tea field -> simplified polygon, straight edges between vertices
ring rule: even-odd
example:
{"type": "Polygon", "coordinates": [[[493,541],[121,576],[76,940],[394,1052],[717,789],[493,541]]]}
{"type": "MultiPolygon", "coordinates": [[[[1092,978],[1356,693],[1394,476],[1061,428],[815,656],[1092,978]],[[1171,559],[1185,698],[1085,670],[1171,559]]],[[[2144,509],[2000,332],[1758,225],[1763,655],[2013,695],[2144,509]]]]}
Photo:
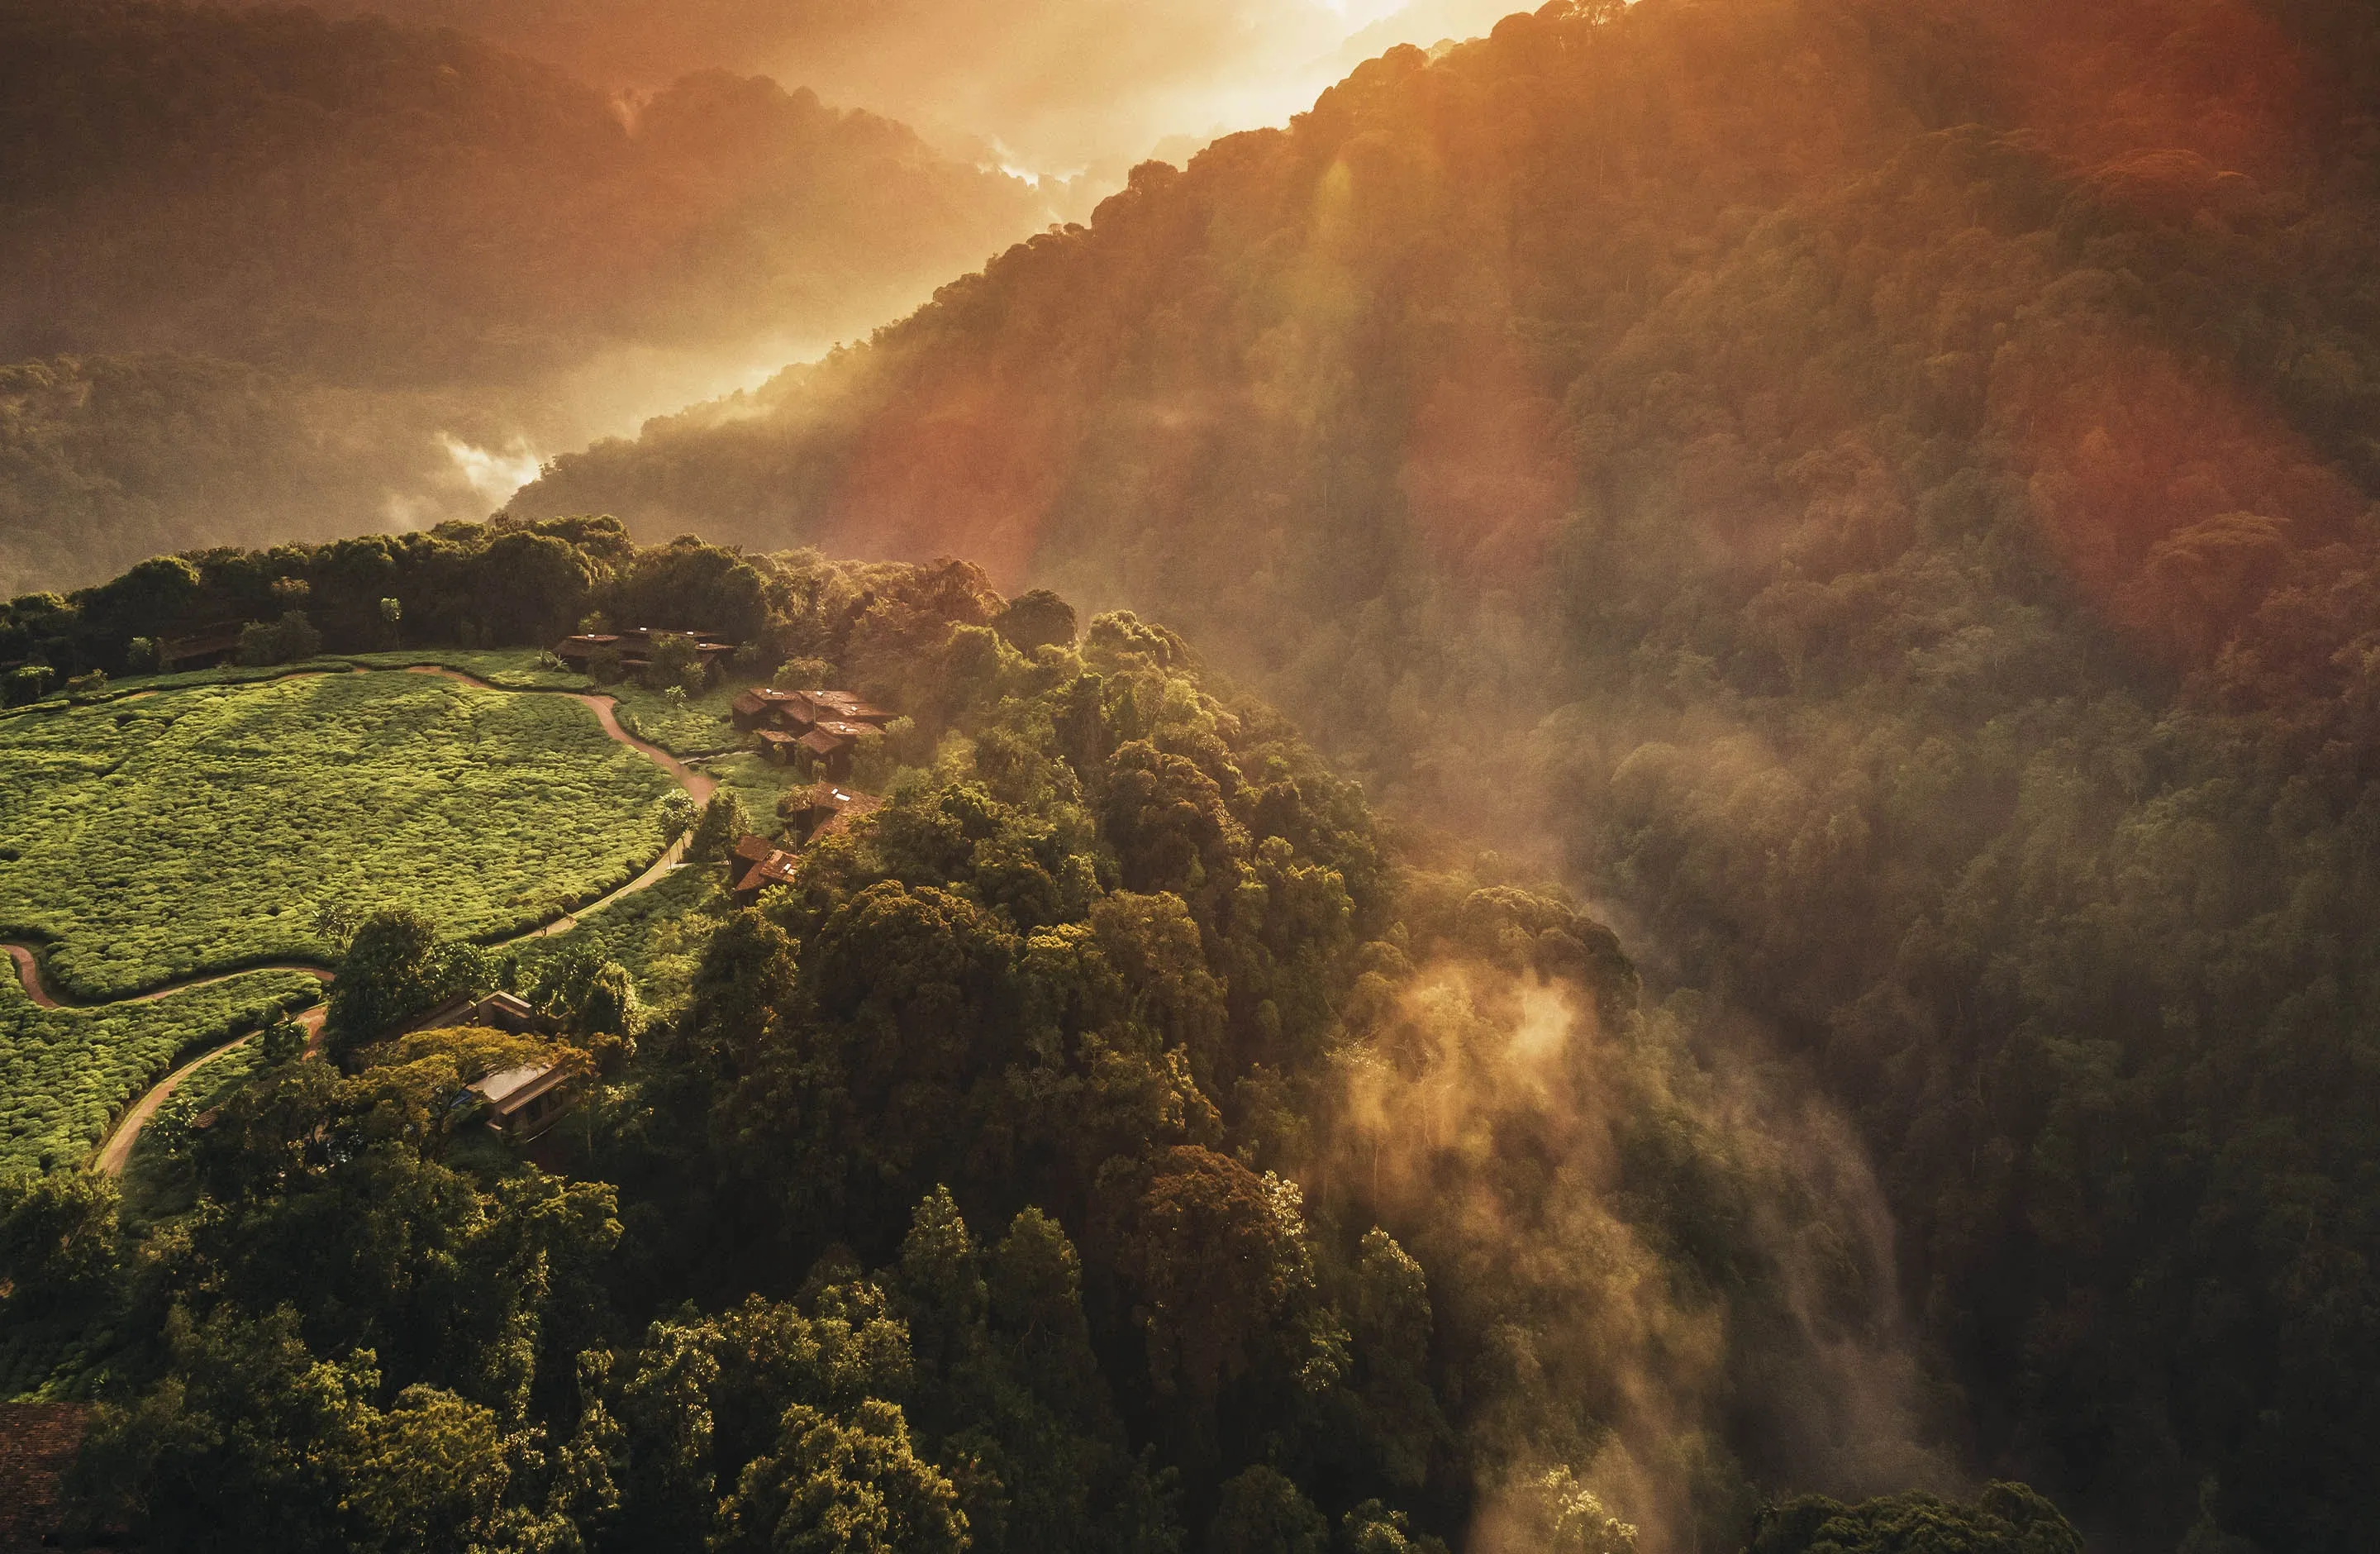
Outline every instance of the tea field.
{"type": "Polygon", "coordinates": [[[263,1024],[274,1007],[295,1007],[316,1000],[321,986],[312,976],[287,970],[256,971],[152,1002],[123,1003],[97,1010],[42,1009],[28,999],[10,968],[0,981],[0,1169],[79,1162],[98,1145],[112,1117],[172,1068],[177,1059],[263,1024]]]}
{"type": "Polygon", "coordinates": [[[50,981],[77,1000],[114,999],[201,974],[288,958],[329,964],[334,953],[314,929],[317,906],[416,908],[453,934],[491,939],[539,924],[632,878],[662,846],[657,807],[675,784],[650,761],[607,737],[590,709],[568,697],[486,689],[424,674],[339,672],[244,685],[200,686],[69,708],[53,705],[0,718],[0,936],[44,940],[50,981]]]}

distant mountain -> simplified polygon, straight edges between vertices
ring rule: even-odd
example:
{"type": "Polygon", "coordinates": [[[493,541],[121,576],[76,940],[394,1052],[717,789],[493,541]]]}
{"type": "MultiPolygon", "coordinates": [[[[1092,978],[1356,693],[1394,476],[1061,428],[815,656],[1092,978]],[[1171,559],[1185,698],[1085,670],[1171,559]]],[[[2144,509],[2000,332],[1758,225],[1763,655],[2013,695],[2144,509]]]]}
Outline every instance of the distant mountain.
{"type": "Polygon", "coordinates": [[[2350,1549],[2380,1514],[2380,880],[2370,868],[2380,771],[2380,42],[2370,7],[2334,0],[2135,0],[2098,6],[1915,0],[1561,1],[1434,60],[1407,48],[1366,65],[1288,128],[1226,138],[1183,169],[1149,164],[1088,225],[1035,237],[865,346],[556,463],[515,513],[613,512],[642,531],[986,561],[1000,582],[1152,612],[1281,702],[1407,813],[1524,839],[1549,828],[1660,980],[1730,1001],[1815,1069],[1859,1116],[1901,1225],[1902,1276],[1988,1460],[2082,1498],[2110,1546],[2350,1549]]]}
{"type": "MultiPolygon", "coordinates": [[[[722,382],[714,359],[744,370],[867,329],[1045,219],[1027,185],[939,157],[904,126],[753,77],[690,75],[635,104],[459,32],[276,9],[244,12],[134,2],[63,6],[0,2],[0,361],[49,362],[42,371],[72,377],[101,358],[112,381],[163,372],[187,390],[192,374],[157,361],[191,357],[250,369],[203,368],[252,405],[261,383],[289,396],[278,413],[312,448],[369,447],[307,533],[342,532],[382,520],[387,497],[435,506],[439,493],[408,478],[387,487],[384,467],[441,465],[440,430],[562,446],[722,382]],[[320,387],[402,395],[325,425],[320,387]],[[475,418],[417,397],[471,389],[475,418]],[[622,380],[655,378],[647,399],[622,380]]],[[[0,534],[0,583],[91,581],[159,543],[273,539],[327,492],[309,475],[276,487],[284,451],[251,438],[191,453],[263,504],[252,525],[225,529],[201,497],[164,499],[156,523],[79,530],[82,564],[61,575],[30,559],[47,551],[39,511],[10,516],[0,534]]],[[[100,489],[143,479],[109,464],[101,408],[14,402],[0,444],[91,445],[71,481],[100,489]],[[54,434],[26,429],[29,418],[63,417],[54,434]]],[[[0,504],[22,509],[47,501],[19,479],[0,475],[0,504]]],[[[189,441],[188,428],[144,429],[140,440],[189,441]]]]}

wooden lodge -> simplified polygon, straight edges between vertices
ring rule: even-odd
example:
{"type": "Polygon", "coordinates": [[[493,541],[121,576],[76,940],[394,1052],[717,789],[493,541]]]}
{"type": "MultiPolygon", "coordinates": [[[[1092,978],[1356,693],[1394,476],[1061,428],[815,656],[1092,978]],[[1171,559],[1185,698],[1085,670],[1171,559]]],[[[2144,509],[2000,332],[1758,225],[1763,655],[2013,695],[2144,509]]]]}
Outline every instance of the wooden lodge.
{"type": "Polygon", "coordinates": [[[799,763],[815,774],[832,782],[841,782],[849,776],[852,757],[862,735],[869,731],[865,725],[835,720],[820,719],[794,743],[803,758],[799,763]]]}
{"type": "Polygon", "coordinates": [[[783,799],[778,808],[791,836],[783,843],[758,834],[746,834],[731,847],[727,861],[734,902],[742,905],[753,904],[766,886],[791,882],[796,873],[798,850],[821,839],[844,832],[852,823],[881,807],[878,798],[830,782],[821,782],[783,799]]]}
{"type": "Polygon", "coordinates": [[[851,692],[835,690],[819,690],[802,693],[810,707],[812,722],[835,721],[878,728],[887,727],[893,720],[896,714],[871,705],[851,692]]]}
{"type": "Polygon", "coordinates": [[[497,991],[476,997],[466,995],[455,997],[392,1034],[400,1034],[468,1026],[497,1029],[512,1034],[545,1034],[552,1024],[542,1017],[524,1000],[510,992],[497,991]]]}
{"type": "Polygon", "coordinates": [[[690,638],[707,674],[716,674],[737,650],[710,631],[645,626],[616,633],[575,635],[565,638],[553,649],[554,655],[574,669],[585,674],[595,653],[607,648],[618,652],[623,668],[637,671],[650,664],[658,638],[674,636],[690,638]]]}
{"type": "Polygon", "coordinates": [[[789,828],[804,844],[846,831],[852,822],[881,807],[880,799],[829,782],[820,782],[799,795],[788,795],[778,809],[789,828]]]}
{"type": "Polygon", "coordinates": [[[740,695],[731,706],[731,715],[739,729],[748,732],[775,729],[798,737],[823,722],[835,722],[881,729],[892,722],[896,714],[868,703],[855,693],[836,690],[786,691],[758,686],[740,695]]]}
{"type": "Polygon", "coordinates": [[[793,733],[792,723],[798,722],[807,726],[808,701],[803,693],[781,691],[767,687],[755,687],[738,696],[731,705],[731,717],[736,728],[747,733],[767,727],[793,733]]]}
{"type": "Polygon", "coordinates": [[[576,1073],[568,1064],[528,1064],[499,1071],[468,1086],[466,1090],[486,1106],[488,1128],[511,1142],[525,1142],[537,1136],[557,1122],[570,1101],[568,1087],[576,1073]]]}
{"type": "Polygon", "coordinates": [[[764,887],[792,882],[798,863],[795,852],[781,848],[765,837],[751,835],[740,840],[731,854],[731,869],[735,880],[730,897],[738,906],[755,904],[764,887]]]}

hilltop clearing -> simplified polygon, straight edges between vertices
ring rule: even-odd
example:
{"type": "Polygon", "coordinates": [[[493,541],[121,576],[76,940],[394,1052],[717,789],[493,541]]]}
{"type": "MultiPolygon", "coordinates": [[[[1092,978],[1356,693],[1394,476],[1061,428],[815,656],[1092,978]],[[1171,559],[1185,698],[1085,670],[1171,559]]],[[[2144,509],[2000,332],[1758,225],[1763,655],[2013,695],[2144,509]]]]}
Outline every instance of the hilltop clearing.
{"type": "Polygon", "coordinates": [[[460,937],[492,937],[550,918],[638,873],[663,844],[655,806],[676,783],[604,735],[592,713],[569,698],[482,690],[422,676],[382,673],[322,674],[6,718],[0,732],[9,784],[0,791],[0,827],[11,860],[0,866],[0,932],[44,940],[50,976],[73,996],[96,1000],[265,959],[335,957],[316,917],[322,904],[362,901],[419,910],[460,937]]]}

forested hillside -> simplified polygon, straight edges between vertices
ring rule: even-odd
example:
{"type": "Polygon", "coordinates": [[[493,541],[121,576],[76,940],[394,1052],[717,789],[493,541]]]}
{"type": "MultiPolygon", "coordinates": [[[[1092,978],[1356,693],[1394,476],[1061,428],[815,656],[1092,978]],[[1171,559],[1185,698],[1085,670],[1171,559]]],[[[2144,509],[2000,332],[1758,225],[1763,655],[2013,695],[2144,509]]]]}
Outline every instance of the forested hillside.
{"type": "Polygon", "coordinates": [[[1631,8],[1560,3],[1435,61],[1403,50],[1366,66],[1287,129],[1231,137],[1182,170],[1148,165],[1089,225],[1034,238],[864,347],[558,464],[517,512],[613,511],[643,529],[987,561],[995,575],[1156,614],[1281,702],[1401,811],[1518,836],[1554,834],[1658,987],[1695,988],[1802,1057],[1848,1108],[1885,1176],[1908,1304],[1979,1454],[2078,1499],[2112,1547],[2351,1549],[2380,1516],[2380,1069],[2374,1069],[2380,492],[2380,54],[2369,7],[2309,0],[2142,0],[2095,6],[1916,0],[1648,0],[1631,8]]]}
{"type": "MultiPolygon", "coordinates": [[[[371,675],[225,684],[347,666],[323,659],[101,683],[188,622],[286,611],[328,652],[490,668],[507,644],[537,644],[585,615],[710,623],[739,644],[735,684],[847,685],[895,716],[854,759],[850,781],[882,801],[834,829],[799,828],[814,791],[780,767],[775,789],[738,783],[722,754],[688,867],[558,937],[498,944],[444,937],[601,810],[602,744],[557,691],[598,690],[656,710],[698,702],[685,683],[591,686],[516,648],[523,708],[433,743],[377,724],[371,761],[484,785],[485,800],[437,809],[378,778],[378,805],[452,834],[363,870],[336,856],[303,881],[318,910],[293,921],[267,876],[299,849],[192,833],[253,915],[193,885],[170,929],[343,942],[318,1054],[292,1026],[272,1027],[196,1104],[162,1116],[122,1187],[56,1156],[0,1176],[0,1385],[96,1404],[62,1530],[158,1549],[1762,1554],[1911,1547],[2080,1554],[2056,1510],[2010,1484],[1959,1500],[1955,1411],[1913,1364],[1873,1180],[1839,1118],[1783,1065],[1748,1062],[1710,1000],[1649,1002],[1614,934],[1560,891],[1425,828],[1386,823],[1265,705],[1211,680],[1181,639],[1128,612],[1079,620],[1043,591],[1006,600],[960,564],[634,546],[615,521],[447,526],[437,533],[164,559],[67,600],[19,601],[0,642],[79,670],[67,693],[6,712],[12,744],[67,769],[122,771],[147,719],[191,719],[179,817],[260,800],[253,773],[298,767],[259,716],[328,698],[443,703],[443,684],[371,675]],[[566,1064],[578,1087],[565,1118],[531,1147],[492,1137],[469,1087],[492,1073],[566,1064]],[[445,998],[516,992],[541,1027],[407,1029],[445,998]],[[731,897],[722,853],[750,831],[793,855],[782,882],[731,897]]],[[[59,885],[122,871],[106,848],[35,803],[3,815],[24,879],[59,885]]],[[[96,1061],[155,1059],[149,1026],[79,1033],[96,1061]]],[[[51,1057],[73,1014],[10,1018],[0,1042],[51,1057]]],[[[157,930],[57,922],[60,950],[157,930]]],[[[650,790],[612,791],[619,826],[642,827],[650,790]]],[[[12,1066],[9,1084],[52,1083],[55,1064],[12,1066]]]]}
{"type": "Polygon", "coordinates": [[[158,549],[353,532],[390,518],[482,517],[495,501],[458,480],[441,434],[502,452],[518,439],[549,450],[704,392],[755,350],[787,354],[869,327],[1043,219],[1026,185],[939,157],[904,126],[761,79],[711,71],[628,101],[458,33],[275,7],[243,11],[128,0],[67,5],[0,3],[0,588],[93,582],[158,549]]]}

